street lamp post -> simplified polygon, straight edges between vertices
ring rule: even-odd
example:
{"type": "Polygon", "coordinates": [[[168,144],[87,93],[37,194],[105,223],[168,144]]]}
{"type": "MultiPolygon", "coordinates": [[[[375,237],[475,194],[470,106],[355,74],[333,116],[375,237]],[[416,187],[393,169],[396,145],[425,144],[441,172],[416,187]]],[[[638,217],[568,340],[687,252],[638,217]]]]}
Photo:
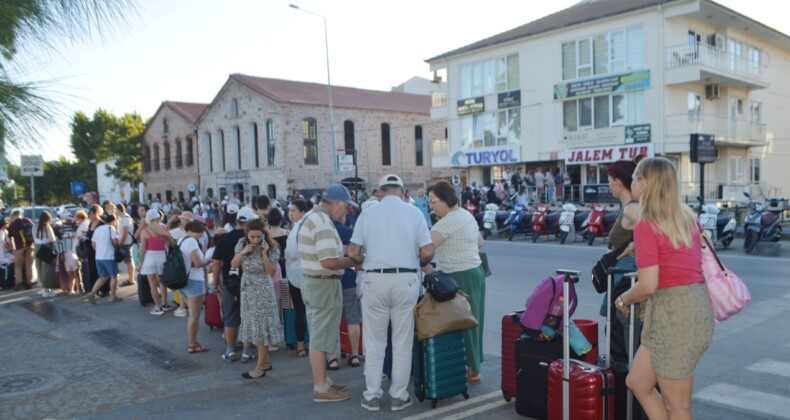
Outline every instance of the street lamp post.
{"type": "Polygon", "coordinates": [[[327,23],[326,17],[320,14],[301,8],[297,5],[293,4],[289,4],[290,7],[307,13],[322,18],[324,23],[325,42],[327,77],[328,107],[332,144],[331,156],[332,158],[331,177],[332,183],[336,182],[337,165],[338,165],[336,154],[337,150],[336,143],[336,137],[333,110],[333,102],[329,60],[328,38],[327,23]]]}

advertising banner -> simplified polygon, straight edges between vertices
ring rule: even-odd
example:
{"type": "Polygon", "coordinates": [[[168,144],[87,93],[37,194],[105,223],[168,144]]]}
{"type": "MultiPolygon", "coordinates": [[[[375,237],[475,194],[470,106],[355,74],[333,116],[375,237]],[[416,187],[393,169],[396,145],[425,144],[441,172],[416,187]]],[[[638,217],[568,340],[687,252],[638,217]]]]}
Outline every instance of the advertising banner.
{"type": "Polygon", "coordinates": [[[577,81],[559,83],[554,85],[554,99],[561,100],[570,98],[590,96],[615,92],[623,92],[627,91],[645,89],[650,87],[650,70],[639,70],[641,71],[631,72],[577,81]]]}
{"type": "Polygon", "coordinates": [[[580,149],[570,149],[566,151],[566,157],[565,161],[567,165],[593,163],[591,164],[606,163],[610,163],[619,160],[631,160],[640,155],[647,157],[653,157],[654,153],[653,144],[644,144],[641,145],[606,146],[580,149]]]}

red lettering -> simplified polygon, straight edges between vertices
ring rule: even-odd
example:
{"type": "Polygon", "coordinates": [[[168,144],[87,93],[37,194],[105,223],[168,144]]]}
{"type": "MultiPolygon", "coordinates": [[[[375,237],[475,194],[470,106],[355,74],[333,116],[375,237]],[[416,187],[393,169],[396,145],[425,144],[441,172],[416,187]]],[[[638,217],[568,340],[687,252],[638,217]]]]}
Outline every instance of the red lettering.
{"type": "Polygon", "coordinates": [[[646,146],[641,146],[639,149],[639,154],[636,156],[641,155],[642,155],[646,157],[648,156],[648,147],[646,146]]]}
{"type": "Polygon", "coordinates": [[[628,150],[628,148],[624,147],[619,149],[618,150],[620,154],[620,160],[622,160],[626,159],[626,154],[628,150]]]}
{"type": "Polygon", "coordinates": [[[601,160],[600,155],[601,157],[601,151],[602,150],[598,149],[594,151],[594,161],[597,162],[601,160]]]}
{"type": "Polygon", "coordinates": [[[585,158],[583,159],[587,162],[592,161],[592,157],[589,150],[587,150],[583,153],[585,153],[585,158]]]}
{"type": "Polygon", "coordinates": [[[602,159],[605,160],[612,160],[613,149],[609,148],[611,149],[608,149],[602,150],[602,159]]]}

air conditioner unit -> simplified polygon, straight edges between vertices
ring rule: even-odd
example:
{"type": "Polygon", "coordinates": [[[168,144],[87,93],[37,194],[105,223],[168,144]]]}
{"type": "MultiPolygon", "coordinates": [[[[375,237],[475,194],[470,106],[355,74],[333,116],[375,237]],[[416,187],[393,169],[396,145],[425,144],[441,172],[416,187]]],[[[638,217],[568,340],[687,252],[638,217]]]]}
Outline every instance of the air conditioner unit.
{"type": "Polygon", "coordinates": [[[722,51],[725,49],[725,35],[718,33],[707,36],[706,40],[708,45],[722,51]]]}
{"type": "Polygon", "coordinates": [[[705,91],[706,99],[711,100],[716,99],[719,97],[720,93],[719,85],[713,84],[708,84],[710,85],[705,85],[705,91]]]}

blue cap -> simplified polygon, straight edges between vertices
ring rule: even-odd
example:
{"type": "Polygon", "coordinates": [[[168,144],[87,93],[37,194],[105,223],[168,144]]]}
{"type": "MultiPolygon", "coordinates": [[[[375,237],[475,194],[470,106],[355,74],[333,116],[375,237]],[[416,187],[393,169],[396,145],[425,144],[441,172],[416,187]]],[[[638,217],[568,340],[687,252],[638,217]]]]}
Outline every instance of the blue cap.
{"type": "Polygon", "coordinates": [[[324,199],[328,201],[334,201],[339,200],[343,201],[347,203],[353,207],[358,208],[358,205],[351,198],[349,190],[344,186],[340,184],[332,184],[327,187],[326,193],[324,199]]]}

